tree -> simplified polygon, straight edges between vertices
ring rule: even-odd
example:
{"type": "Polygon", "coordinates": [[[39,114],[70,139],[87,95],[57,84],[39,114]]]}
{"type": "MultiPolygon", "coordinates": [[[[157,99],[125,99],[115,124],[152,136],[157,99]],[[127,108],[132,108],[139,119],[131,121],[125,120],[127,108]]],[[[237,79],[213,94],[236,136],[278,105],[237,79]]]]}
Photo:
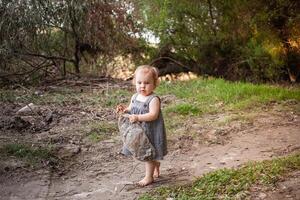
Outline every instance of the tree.
{"type": "MultiPolygon", "coordinates": [[[[16,75],[28,74],[39,70],[49,66],[55,66],[61,70],[61,66],[72,65],[76,74],[80,74],[80,65],[83,60],[85,52],[89,54],[96,55],[112,56],[126,50],[130,49],[134,42],[128,34],[134,32],[133,22],[127,16],[127,4],[117,1],[93,0],[89,1],[81,0],[77,1],[73,0],[33,0],[9,1],[5,0],[0,2],[0,56],[2,61],[0,65],[2,73],[15,72],[16,75]]],[[[66,71],[64,67],[63,71],[66,71]]]]}

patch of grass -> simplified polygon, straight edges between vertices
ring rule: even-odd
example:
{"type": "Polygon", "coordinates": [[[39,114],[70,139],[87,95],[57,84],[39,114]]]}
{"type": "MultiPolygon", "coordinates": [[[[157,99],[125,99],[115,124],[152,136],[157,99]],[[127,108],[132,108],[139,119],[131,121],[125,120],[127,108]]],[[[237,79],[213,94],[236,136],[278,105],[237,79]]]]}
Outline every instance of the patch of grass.
{"type": "Polygon", "coordinates": [[[118,132],[118,128],[116,123],[114,122],[94,122],[87,125],[90,131],[87,133],[87,137],[90,141],[94,142],[98,142],[109,138],[113,135],[118,132]]]}
{"type": "Polygon", "coordinates": [[[45,95],[44,96],[39,98],[37,102],[37,103],[44,104],[53,104],[61,106],[72,105],[78,105],[83,103],[84,101],[84,100],[81,96],[83,95],[81,94],[75,94],[77,93],[71,94],[67,94],[69,93],[64,94],[60,93],[49,93],[45,95]]]}
{"type": "Polygon", "coordinates": [[[126,103],[126,104],[130,101],[130,97],[131,93],[127,90],[115,89],[101,90],[94,92],[89,91],[91,90],[85,91],[78,91],[78,90],[61,87],[54,91],[47,91],[39,95],[35,94],[35,89],[29,89],[25,90],[21,89],[15,90],[0,90],[0,102],[8,102],[31,103],[43,105],[47,105],[52,104],[61,106],[72,105],[79,105],[83,107],[87,106],[114,107],[118,104],[122,103],[126,103]]]}
{"type": "Polygon", "coordinates": [[[80,99],[80,105],[83,106],[90,106],[97,107],[97,106],[101,107],[112,108],[121,103],[126,104],[130,101],[130,97],[131,93],[130,92],[126,90],[116,89],[111,89],[107,90],[101,90],[97,92],[91,93],[86,93],[78,94],[77,100],[78,99],[80,99]]]}
{"type": "Polygon", "coordinates": [[[191,199],[234,199],[241,196],[246,196],[246,191],[252,186],[256,184],[271,185],[276,183],[281,176],[291,171],[300,170],[300,154],[295,154],[282,158],[259,162],[251,162],[239,169],[221,169],[204,175],[191,184],[182,186],[166,187],[162,187],[150,193],[144,195],[139,198],[141,200],[149,200],[158,199],[175,198],[176,200],[191,199]]]}
{"type": "Polygon", "coordinates": [[[13,102],[26,103],[43,104],[47,104],[51,103],[60,105],[64,105],[64,103],[75,102],[77,103],[81,101],[78,99],[78,95],[75,91],[65,88],[61,87],[59,91],[56,91],[46,92],[40,95],[36,94],[34,89],[28,89],[6,90],[0,90],[0,101],[3,102],[13,102]]]}
{"type": "Polygon", "coordinates": [[[35,95],[34,92],[35,91],[27,90],[18,89],[16,90],[1,90],[0,88],[0,102],[5,102],[3,103],[10,102],[29,103],[27,102],[33,103],[38,102],[39,96],[35,95]]]}
{"type": "Polygon", "coordinates": [[[196,106],[192,104],[188,103],[182,103],[178,104],[169,106],[165,109],[167,111],[165,112],[169,112],[176,113],[182,115],[197,115],[201,113],[200,109],[196,106]]]}
{"type": "Polygon", "coordinates": [[[108,138],[108,135],[104,134],[106,133],[102,133],[97,131],[93,131],[89,133],[88,134],[88,139],[93,142],[95,143],[106,139],[108,138]]]}
{"type": "Polygon", "coordinates": [[[242,123],[246,123],[248,122],[252,123],[256,116],[256,114],[248,113],[240,113],[236,114],[233,114],[225,116],[222,118],[213,121],[215,127],[216,126],[225,126],[231,123],[231,122],[238,121],[242,123]]]}
{"type": "MultiPolygon", "coordinates": [[[[272,102],[279,102],[289,100],[300,101],[300,89],[296,87],[291,89],[285,88],[278,86],[262,85],[264,84],[257,85],[249,83],[235,82],[231,82],[220,79],[203,79],[200,78],[188,81],[176,81],[169,83],[163,81],[156,91],[160,95],[166,95],[170,94],[175,95],[177,99],[184,101],[186,103],[172,103],[166,108],[172,112],[184,115],[199,115],[207,113],[214,113],[223,112],[227,110],[232,110],[247,109],[259,106],[265,103],[272,102]]],[[[63,87],[51,91],[47,91],[40,95],[35,94],[35,89],[29,89],[5,90],[0,90],[0,102],[9,102],[32,103],[46,105],[52,104],[61,106],[72,105],[79,105],[83,107],[88,106],[96,106],[112,108],[121,103],[127,104],[132,94],[132,91],[122,89],[110,88],[98,90],[91,92],[90,90],[84,91],[63,87]]]]}
{"type": "Polygon", "coordinates": [[[277,86],[263,85],[264,84],[257,85],[249,83],[235,82],[231,82],[220,79],[209,79],[205,80],[201,79],[195,79],[188,81],[175,81],[172,83],[162,82],[160,86],[157,89],[157,93],[161,95],[174,94],[178,98],[188,102],[192,102],[202,113],[209,113],[222,112],[225,110],[232,110],[247,109],[255,107],[271,101],[276,101],[278,102],[292,99],[298,101],[300,100],[300,89],[298,88],[288,89],[277,86]]]}
{"type": "Polygon", "coordinates": [[[37,164],[43,160],[47,160],[49,161],[56,162],[56,158],[53,153],[50,147],[49,148],[41,147],[35,147],[23,144],[16,144],[12,143],[14,144],[7,144],[0,148],[0,154],[5,157],[5,156],[9,157],[11,156],[24,160],[28,163],[32,165],[36,165],[37,164]]]}
{"type": "Polygon", "coordinates": [[[219,126],[224,126],[231,123],[231,122],[239,120],[237,119],[239,118],[232,116],[225,116],[225,117],[216,121],[215,122],[216,125],[219,126]]]}
{"type": "Polygon", "coordinates": [[[116,90],[104,90],[94,93],[85,93],[80,95],[79,97],[81,100],[81,104],[82,106],[105,107],[115,107],[117,104],[122,103],[123,99],[125,99],[125,96],[128,100],[129,102],[129,97],[127,98],[126,92],[128,91],[116,90]]]}
{"type": "Polygon", "coordinates": [[[186,116],[182,115],[175,115],[172,113],[167,113],[164,111],[163,110],[164,114],[164,119],[165,127],[167,131],[167,133],[171,135],[171,134],[176,133],[177,136],[180,135],[178,131],[183,127],[186,121],[186,116]]]}
{"type": "Polygon", "coordinates": [[[16,94],[11,90],[0,90],[0,102],[14,102],[16,99],[16,94]]]}
{"type": "Polygon", "coordinates": [[[129,91],[125,90],[121,90],[117,89],[119,90],[109,90],[105,95],[104,101],[103,102],[105,106],[110,107],[114,107],[120,103],[127,104],[130,102],[131,93],[129,91]]]}

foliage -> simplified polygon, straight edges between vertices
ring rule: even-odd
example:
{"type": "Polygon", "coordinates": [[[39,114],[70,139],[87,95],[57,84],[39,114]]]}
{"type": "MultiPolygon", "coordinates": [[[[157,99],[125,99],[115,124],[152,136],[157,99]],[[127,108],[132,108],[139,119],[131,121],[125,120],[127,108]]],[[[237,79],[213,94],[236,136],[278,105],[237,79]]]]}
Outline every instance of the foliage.
{"type": "Polygon", "coordinates": [[[247,164],[243,167],[238,169],[222,169],[206,174],[202,177],[200,177],[190,185],[169,187],[162,187],[149,194],[144,195],[138,199],[144,200],[173,198],[178,199],[240,199],[240,198],[244,199],[247,195],[247,190],[255,184],[272,185],[276,183],[282,175],[286,174],[292,170],[300,170],[300,154],[295,154],[293,155],[282,158],[259,162],[252,162],[247,164]]]}
{"type": "Polygon", "coordinates": [[[299,31],[295,31],[299,24],[300,15],[297,11],[300,7],[299,3],[293,0],[285,1],[278,0],[264,1],[228,0],[230,1],[202,0],[176,0],[172,1],[166,0],[156,0],[152,1],[134,0],[140,19],[144,24],[144,28],[145,32],[150,31],[159,39],[158,48],[156,53],[150,52],[151,59],[161,56],[169,56],[182,62],[196,72],[237,80],[244,80],[256,82],[267,81],[277,81],[285,78],[289,68],[299,66],[300,60],[295,59],[300,56],[300,50],[299,39],[300,35],[299,31]],[[194,70],[188,61],[194,61],[200,70],[194,70]],[[289,44],[294,43],[294,48],[289,44]]]}
{"type": "MultiPolygon", "coordinates": [[[[152,0],[115,1],[93,0],[39,1],[31,0],[12,1],[4,0],[0,2],[0,69],[2,82],[23,82],[29,80],[37,82],[44,77],[57,78],[57,74],[65,76],[74,72],[78,75],[85,68],[90,68],[98,72],[105,71],[107,64],[113,57],[130,54],[136,64],[149,63],[157,58],[168,57],[180,62],[186,69],[202,74],[206,74],[233,80],[243,80],[255,82],[278,81],[289,78],[294,82],[300,75],[300,35],[299,28],[300,16],[299,12],[300,4],[294,0],[249,1],[239,0],[218,1],[214,0],[152,0]],[[156,39],[157,44],[149,44],[149,38],[156,39]]],[[[168,66],[172,61],[160,60],[162,68],[168,66]]],[[[176,71],[174,65],[170,65],[171,71],[176,71]]]]}

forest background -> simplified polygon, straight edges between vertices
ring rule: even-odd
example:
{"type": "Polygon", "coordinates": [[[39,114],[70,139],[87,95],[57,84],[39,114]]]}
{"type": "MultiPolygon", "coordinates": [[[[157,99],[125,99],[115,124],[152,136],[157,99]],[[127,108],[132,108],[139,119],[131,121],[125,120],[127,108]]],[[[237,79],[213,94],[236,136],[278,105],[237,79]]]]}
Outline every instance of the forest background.
{"type": "Polygon", "coordinates": [[[131,70],[139,64],[152,64],[160,69],[160,75],[190,71],[200,75],[220,77],[231,80],[238,80],[256,82],[275,82],[288,81],[295,82],[299,81],[300,63],[300,2],[295,0],[276,0],[264,1],[228,0],[224,1],[208,0],[134,0],[130,1],[80,0],[22,0],[18,1],[0,0],[0,76],[1,84],[22,83],[38,83],[42,81],[74,76],[78,77],[87,75],[106,76],[111,76],[113,71],[122,74],[122,70],[131,70]]]}

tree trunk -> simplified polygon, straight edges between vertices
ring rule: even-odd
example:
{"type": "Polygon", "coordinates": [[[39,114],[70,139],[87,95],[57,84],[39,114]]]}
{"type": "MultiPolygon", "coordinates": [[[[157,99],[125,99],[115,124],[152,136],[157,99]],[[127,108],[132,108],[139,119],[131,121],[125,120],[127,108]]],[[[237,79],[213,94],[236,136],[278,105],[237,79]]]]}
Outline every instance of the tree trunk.
{"type": "Polygon", "coordinates": [[[78,77],[80,73],[80,66],[79,68],[80,64],[79,66],[80,60],[80,44],[78,40],[76,40],[74,55],[75,59],[74,62],[75,72],[77,75],[78,77]]]}

